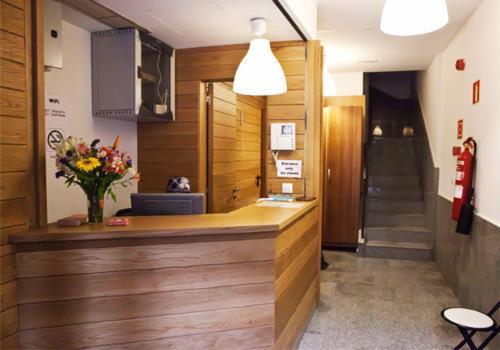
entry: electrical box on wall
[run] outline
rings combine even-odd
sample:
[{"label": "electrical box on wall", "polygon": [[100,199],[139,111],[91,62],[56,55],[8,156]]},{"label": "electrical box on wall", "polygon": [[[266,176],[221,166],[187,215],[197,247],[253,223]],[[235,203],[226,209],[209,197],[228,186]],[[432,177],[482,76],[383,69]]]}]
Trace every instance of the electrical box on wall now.
[{"label": "electrical box on wall", "polygon": [[172,66],[171,61],[173,51],[171,47],[155,38],[134,28],[111,30],[92,33],[92,110],[95,117],[111,118],[132,121],[174,121],[171,103],[173,94],[171,79]]},{"label": "electrical box on wall", "polygon": [[295,133],[296,128],[294,123],[271,123],[271,150],[295,150],[296,138]]},{"label": "electrical box on wall", "polygon": [[54,68],[63,69],[62,41],[62,3],[51,0],[45,0],[44,3],[44,64],[47,70]]}]

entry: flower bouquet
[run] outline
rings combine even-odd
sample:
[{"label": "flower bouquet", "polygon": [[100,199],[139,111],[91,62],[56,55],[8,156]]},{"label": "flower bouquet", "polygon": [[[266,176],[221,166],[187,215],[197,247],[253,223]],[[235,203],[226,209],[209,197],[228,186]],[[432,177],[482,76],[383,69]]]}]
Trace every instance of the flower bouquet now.
[{"label": "flower bouquet", "polygon": [[55,174],[56,178],[66,178],[65,182],[68,187],[75,184],[81,187],[87,197],[88,203],[88,219],[89,223],[101,223],[103,218],[104,198],[105,194],[116,202],[116,195],[113,189],[117,186],[127,187],[135,180],[139,180],[139,176],[132,167],[132,161],[129,155],[118,150],[120,140],[118,135],[112,147],[97,147],[100,140],[96,139],[89,145],[81,139],[70,136],[59,143],[56,150],[55,162],[58,170]]}]

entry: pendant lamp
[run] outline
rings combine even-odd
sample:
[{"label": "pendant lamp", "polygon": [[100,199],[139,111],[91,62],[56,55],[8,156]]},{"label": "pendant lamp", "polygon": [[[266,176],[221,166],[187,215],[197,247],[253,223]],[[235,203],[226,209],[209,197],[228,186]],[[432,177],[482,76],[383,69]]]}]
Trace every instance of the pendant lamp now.
[{"label": "pendant lamp", "polygon": [[380,28],[384,33],[397,36],[410,36],[428,33],[435,31],[445,26],[448,22],[448,14],[447,5],[445,0],[386,0],[383,10]]},{"label": "pendant lamp", "polygon": [[253,18],[251,22],[252,31],[258,38],[251,40],[248,51],[238,67],[235,76],[233,86],[233,91],[238,94],[257,96],[262,96],[282,94],[287,91],[287,85],[285,76],[282,67],[272,52],[269,40],[260,37],[266,32],[267,27],[266,20],[262,18]]}]

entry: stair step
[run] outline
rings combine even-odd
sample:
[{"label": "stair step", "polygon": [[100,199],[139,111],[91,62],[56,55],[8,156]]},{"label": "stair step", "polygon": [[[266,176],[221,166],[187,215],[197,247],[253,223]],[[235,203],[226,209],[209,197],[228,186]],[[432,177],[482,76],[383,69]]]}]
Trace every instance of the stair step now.
[{"label": "stair step", "polygon": [[375,213],[424,213],[424,208],[422,200],[393,200],[373,199],[369,199],[366,204],[366,212]]},{"label": "stair step", "polygon": [[369,212],[366,216],[366,220],[365,225],[366,227],[399,226],[426,226],[425,215],[420,213],[375,213]]},{"label": "stair step", "polygon": [[414,159],[415,152],[414,151],[414,146],[412,140],[408,139],[373,139],[369,147],[369,153],[368,151],[369,158],[374,157],[399,157],[408,158]]},{"label": "stair step", "polygon": [[397,187],[400,186],[419,186],[419,178],[416,176],[374,176],[370,175],[368,178],[368,184],[375,186],[388,186],[386,187],[393,186]]},{"label": "stair step", "polygon": [[415,165],[411,166],[399,165],[378,165],[378,164],[369,168],[369,176],[417,176],[417,169]]},{"label": "stair step", "polygon": [[395,166],[416,167],[416,161],[412,159],[408,159],[396,157],[370,157],[368,160],[369,170],[370,168],[380,166],[378,167]]},{"label": "stair step", "polygon": [[415,226],[396,226],[392,227],[373,227],[365,228],[365,239],[368,241],[401,242],[424,243],[430,244],[430,233],[427,228],[423,227]]},{"label": "stair step", "polygon": [[370,241],[367,241],[363,248],[363,254],[365,257],[386,258],[393,259],[416,260],[431,260],[432,256],[432,252],[430,244],[423,243],[403,242]]},{"label": "stair step", "polygon": [[420,188],[416,187],[411,188],[401,187],[391,187],[387,188],[383,187],[377,187],[369,186],[368,191],[368,198],[385,199],[411,200],[419,200],[423,197]]},{"label": "stair step", "polygon": [[400,137],[377,137],[372,139],[371,143],[374,144],[388,144],[392,145],[397,144],[401,145],[402,144],[413,144],[413,142],[412,138]]}]

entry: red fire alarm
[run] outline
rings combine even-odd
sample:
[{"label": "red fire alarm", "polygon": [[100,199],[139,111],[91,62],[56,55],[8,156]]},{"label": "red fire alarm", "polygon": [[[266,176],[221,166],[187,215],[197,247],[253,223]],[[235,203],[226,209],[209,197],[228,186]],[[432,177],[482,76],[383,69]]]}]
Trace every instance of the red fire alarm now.
[{"label": "red fire alarm", "polygon": [[480,98],[480,80],[477,80],[473,85],[473,104],[475,104],[479,102]]},{"label": "red fire alarm", "polygon": [[457,139],[462,139],[463,135],[463,119],[459,119],[457,123]]},{"label": "red fire alarm", "polygon": [[463,59],[457,59],[455,66],[457,70],[462,71],[465,69],[465,60]]}]

